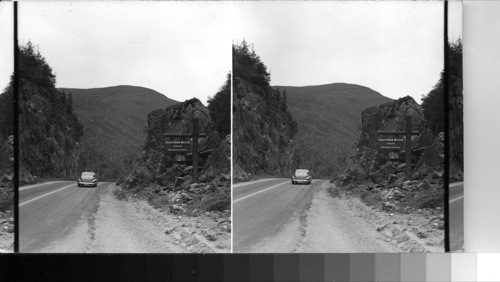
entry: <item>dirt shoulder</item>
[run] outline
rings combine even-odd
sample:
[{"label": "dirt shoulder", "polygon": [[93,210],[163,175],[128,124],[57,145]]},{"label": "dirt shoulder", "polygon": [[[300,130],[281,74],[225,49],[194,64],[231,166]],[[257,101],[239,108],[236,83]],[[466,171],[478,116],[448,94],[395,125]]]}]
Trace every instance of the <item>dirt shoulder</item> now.
[{"label": "dirt shoulder", "polygon": [[301,252],[349,252],[353,253],[362,252],[397,252],[400,250],[390,243],[384,241],[383,237],[375,231],[373,224],[362,215],[353,209],[348,200],[336,198],[332,198],[327,191],[329,184],[326,180],[322,184],[321,188],[315,191],[310,208],[307,214],[302,215],[301,220],[302,242],[298,247],[296,251]]},{"label": "dirt shoulder", "polygon": [[[137,199],[117,199],[114,190],[121,189],[114,184],[109,184],[100,196],[99,204],[95,207],[91,214],[82,218],[76,228],[63,241],[53,244],[50,248],[42,251],[49,252],[103,253],[154,253],[217,252],[230,251],[230,237],[226,240],[206,230],[208,226],[212,227],[214,221],[211,217],[187,218],[175,216],[151,207],[146,201]],[[212,241],[205,238],[208,237],[216,240]]]},{"label": "dirt shoulder", "polygon": [[[353,215],[364,219],[371,227],[370,233],[376,232],[380,238],[398,248],[400,252],[444,252],[444,231],[442,227],[443,218],[439,212],[431,209],[423,209],[410,213],[387,212],[378,207],[365,204],[359,197],[354,196],[348,192],[336,192],[334,200],[343,202],[353,214]],[[324,183],[331,188],[335,189],[334,184]],[[327,187],[326,191],[330,190]]]}]

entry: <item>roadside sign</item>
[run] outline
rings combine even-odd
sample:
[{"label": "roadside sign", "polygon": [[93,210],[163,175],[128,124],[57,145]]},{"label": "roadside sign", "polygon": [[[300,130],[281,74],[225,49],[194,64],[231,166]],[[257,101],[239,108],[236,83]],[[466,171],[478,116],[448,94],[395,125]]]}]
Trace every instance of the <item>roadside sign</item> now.
[{"label": "roadside sign", "polygon": [[383,136],[378,138],[378,149],[380,150],[401,151],[404,147],[405,145],[404,138],[400,137],[390,138],[392,137],[387,137]]},{"label": "roadside sign", "polygon": [[[198,118],[193,118],[192,121],[193,122],[192,133],[190,134],[184,134],[166,133],[163,135],[167,138],[190,138],[187,140],[166,140],[164,149],[168,152],[175,153],[185,153],[192,152],[192,161],[193,167],[192,172],[193,182],[198,182],[198,160],[199,156],[198,147],[198,137],[207,137],[206,133],[199,133]],[[193,141],[191,145],[191,140]]]},{"label": "roadside sign", "polygon": [[191,141],[189,140],[168,140],[166,141],[165,142],[165,149],[167,152],[178,153],[189,153],[191,150]]},{"label": "roadside sign", "polygon": [[[411,161],[412,154],[411,147],[411,136],[420,134],[418,131],[412,131],[412,120],[410,115],[406,115],[405,120],[405,131],[378,131],[378,149],[381,151],[394,151],[399,150],[400,152],[403,147],[405,150],[406,176],[406,180],[411,180],[411,166],[412,168]],[[399,137],[384,137],[386,136],[401,136]],[[408,139],[408,142],[403,141]]]}]

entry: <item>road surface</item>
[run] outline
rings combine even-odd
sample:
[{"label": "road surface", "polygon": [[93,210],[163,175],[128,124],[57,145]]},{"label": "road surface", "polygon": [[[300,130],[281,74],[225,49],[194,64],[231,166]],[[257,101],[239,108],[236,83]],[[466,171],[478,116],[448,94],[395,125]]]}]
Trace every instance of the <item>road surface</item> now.
[{"label": "road surface", "polygon": [[76,181],[56,181],[45,183],[19,187],[19,244],[20,252],[36,252],[47,247],[70,234],[82,216],[90,214],[94,208],[95,209],[99,202],[99,196],[105,189],[109,183],[99,183],[98,187],[77,187]]},{"label": "road surface", "polygon": [[449,187],[449,221],[450,251],[453,252],[459,251],[463,251],[464,241],[464,211],[463,188],[463,181],[458,183],[451,183]]},{"label": "road surface", "polygon": [[371,225],[357,213],[349,208],[343,200],[332,198],[327,191],[331,184],[326,180],[315,180],[309,185],[292,185],[289,179],[279,179],[275,178],[246,183],[237,184],[233,188],[233,252],[240,252],[382,252],[395,252],[399,250],[389,243],[385,242],[375,230],[375,226]]},{"label": "road surface", "polygon": [[236,252],[244,252],[251,251],[253,245],[257,245],[265,239],[275,234],[282,229],[287,222],[294,216],[298,216],[301,211],[305,209],[314,188],[319,184],[315,179],[311,185],[292,185],[289,179],[266,179],[268,180],[234,185],[233,190],[233,250]]}]

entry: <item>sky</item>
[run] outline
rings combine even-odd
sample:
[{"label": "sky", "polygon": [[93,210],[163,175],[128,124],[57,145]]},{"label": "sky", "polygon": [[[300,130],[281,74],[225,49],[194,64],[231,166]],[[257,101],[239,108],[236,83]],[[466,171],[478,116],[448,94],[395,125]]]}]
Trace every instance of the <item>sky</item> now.
[{"label": "sky", "polygon": [[235,27],[233,31],[233,43],[239,43],[244,39],[254,46],[255,51],[270,71],[272,85],[293,86],[317,85],[341,82],[363,85],[377,91],[383,95],[395,99],[409,95],[419,103],[423,94],[427,94],[438,81],[443,66],[444,16],[443,3],[434,1],[418,1],[414,2],[398,1],[379,1],[367,2],[345,1],[317,2],[258,2],[235,2]]},{"label": "sky", "polygon": [[13,45],[14,47],[13,38],[13,4],[8,2],[0,2],[0,69],[0,94],[6,88],[10,80],[10,76],[12,75],[13,71],[13,62],[14,52]]},{"label": "sky", "polygon": [[182,2],[91,2],[79,3],[57,2],[44,3],[20,2],[18,6],[18,36],[20,45],[30,41],[37,46],[56,75],[56,87],[79,88],[94,88],[121,85],[141,86],[155,90],[174,100],[181,101],[196,97],[206,104],[207,98],[216,94],[226,80],[226,76],[231,70],[231,44],[229,3],[209,2],[198,3]]}]

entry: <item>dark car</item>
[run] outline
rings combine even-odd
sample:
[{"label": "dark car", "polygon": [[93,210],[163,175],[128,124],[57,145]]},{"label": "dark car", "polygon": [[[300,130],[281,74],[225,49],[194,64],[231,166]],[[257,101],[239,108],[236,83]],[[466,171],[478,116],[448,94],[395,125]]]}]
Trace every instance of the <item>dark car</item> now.
[{"label": "dark car", "polygon": [[78,180],[78,187],[82,187],[87,186],[97,187],[98,183],[97,174],[93,172],[83,172]]},{"label": "dark car", "polygon": [[296,184],[301,183],[311,184],[312,182],[312,177],[310,171],[306,169],[297,169],[291,179],[292,184]]}]

